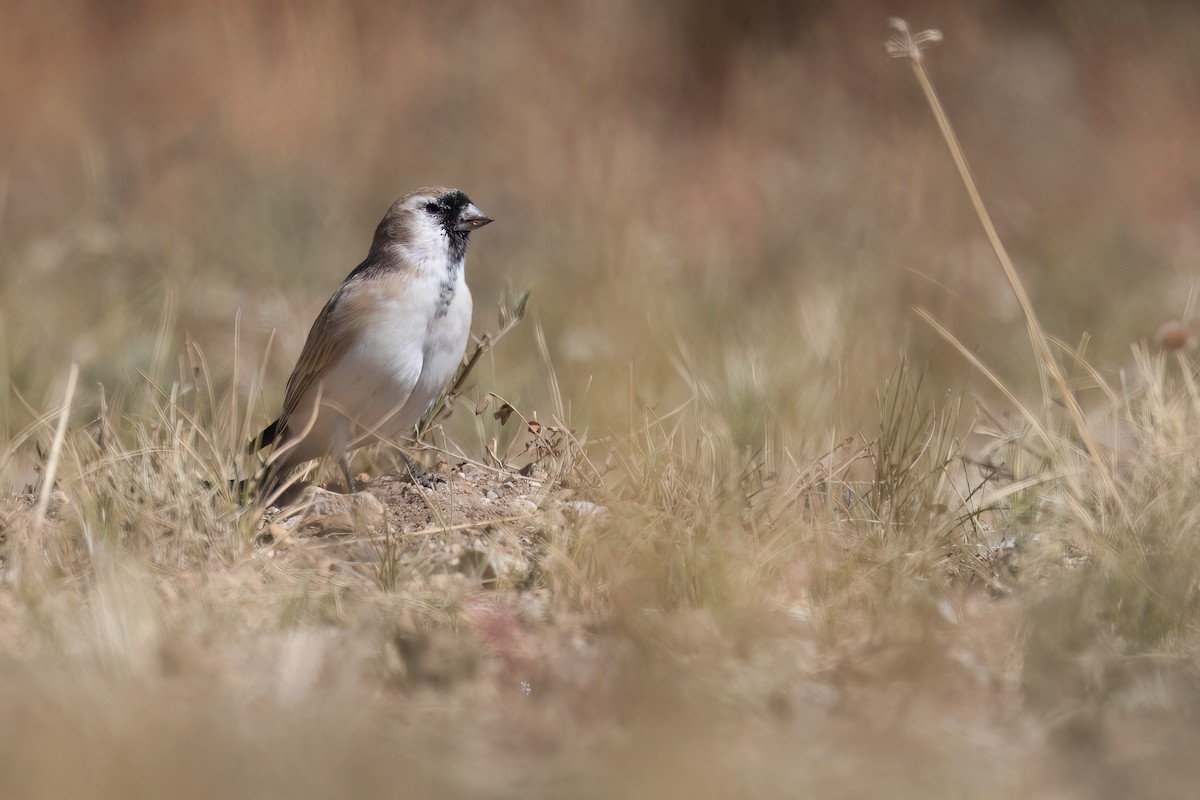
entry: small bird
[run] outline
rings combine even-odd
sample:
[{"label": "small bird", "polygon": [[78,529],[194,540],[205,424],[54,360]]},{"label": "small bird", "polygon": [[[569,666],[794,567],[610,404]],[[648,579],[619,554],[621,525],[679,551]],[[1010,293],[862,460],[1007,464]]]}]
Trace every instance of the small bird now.
[{"label": "small bird", "polygon": [[268,490],[283,480],[297,465],[327,455],[337,460],[349,491],[354,489],[348,456],[354,449],[379,440],[393,442],[412,432],[412,427],[439,396],[462,362],[472,322],[472,298],[463,273],[469,233],[494,221],[457,189],[426,187],[403,196],[390,207],[376,229],[368,256],[344,280],[315,319],[287,385],[281,413],[250,445],[251,453],[270,444],[276,445],[263,484]]}]

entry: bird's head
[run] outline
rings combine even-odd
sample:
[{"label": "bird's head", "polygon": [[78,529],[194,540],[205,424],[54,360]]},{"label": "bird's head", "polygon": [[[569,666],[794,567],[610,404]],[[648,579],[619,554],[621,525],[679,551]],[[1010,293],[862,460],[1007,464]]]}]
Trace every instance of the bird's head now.
[{"label": "bird's head", "polygon": [[372,247],[372,253],[396,252],[414,262],[421,262],[432,258],[447,257],[452,263],[464,259],[469,233],[494,221],[474,204],[463,192],[456,189],[437,187],[426,187],[405,195],[392,205],[377,228]]}]

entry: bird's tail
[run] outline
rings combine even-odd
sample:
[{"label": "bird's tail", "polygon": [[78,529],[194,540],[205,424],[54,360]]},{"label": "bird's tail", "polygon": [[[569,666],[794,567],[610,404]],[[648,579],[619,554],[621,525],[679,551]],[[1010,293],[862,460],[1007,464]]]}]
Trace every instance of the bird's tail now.
[{"label": "bird's tail", "polygon": [[[229,481],[229,487],[235,496],[244,502],[254,495],[259,493],[263,487],[264,482],[270,480],[270,470],[259,470],[253,477],[246,479]],[[247,443],[246,454],[251,455],[263,448],[274,443],[278,435],[279,429],[279,420],[277,419],[262,430],[259,434]]]},{"label": "bird's tail", "polygon": [[262,430],[258,435],[248,443],[246,453],[253,454],[262,448],[274,443],[277,437],[279,426],[279,419],[276,419]]}]

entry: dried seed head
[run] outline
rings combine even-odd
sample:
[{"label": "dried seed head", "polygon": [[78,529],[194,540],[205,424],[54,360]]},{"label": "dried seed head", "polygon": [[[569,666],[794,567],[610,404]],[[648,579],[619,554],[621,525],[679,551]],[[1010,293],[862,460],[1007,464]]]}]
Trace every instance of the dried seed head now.
[{"label": "dried seed head", "polygon": [[891,58],[909,58],[919,63],[922,59],[922,47],[929,43],[942,41],[944,35],[937,29],[928,29],[912,35],[905,20],[898,17],[891,17],[888,23],[891,28],[897,32],[889,38],[884,48]]}]

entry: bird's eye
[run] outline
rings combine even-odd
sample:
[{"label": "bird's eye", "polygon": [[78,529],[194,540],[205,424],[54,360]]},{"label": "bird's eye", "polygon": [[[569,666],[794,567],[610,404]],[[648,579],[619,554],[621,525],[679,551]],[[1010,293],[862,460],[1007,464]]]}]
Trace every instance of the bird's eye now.
[{"label": "bird's eye", "polygon": [[436,213],[439,211],[439,207],[437,203],[431,202],[424,205],[424,210],[430,213]]}]

